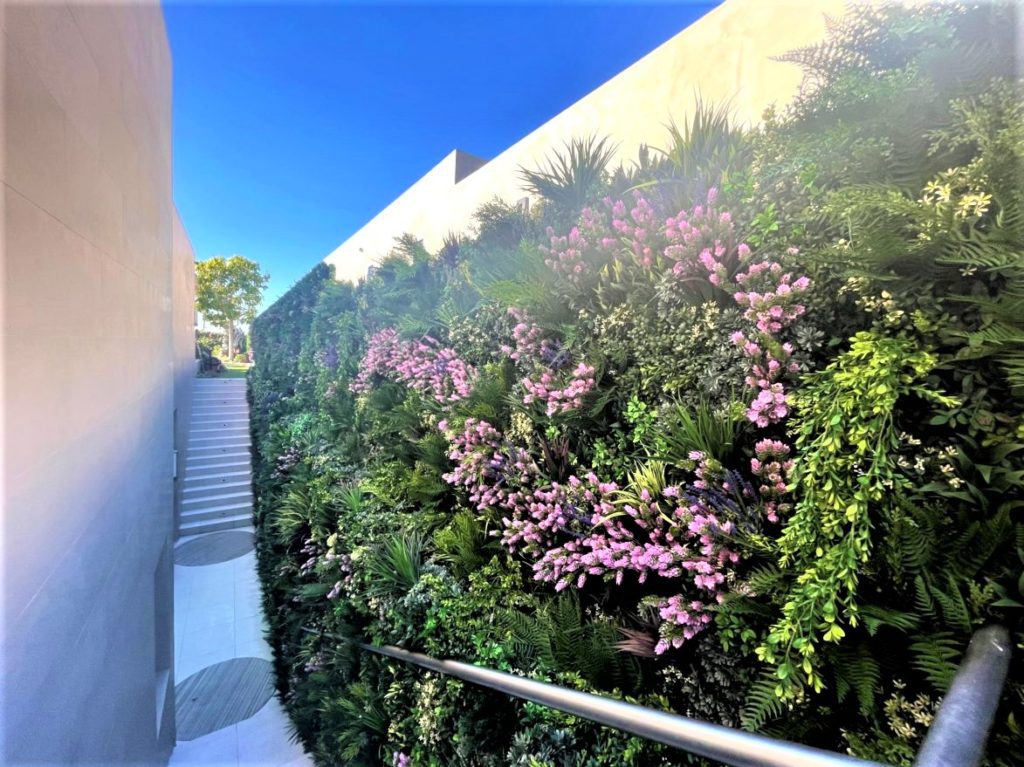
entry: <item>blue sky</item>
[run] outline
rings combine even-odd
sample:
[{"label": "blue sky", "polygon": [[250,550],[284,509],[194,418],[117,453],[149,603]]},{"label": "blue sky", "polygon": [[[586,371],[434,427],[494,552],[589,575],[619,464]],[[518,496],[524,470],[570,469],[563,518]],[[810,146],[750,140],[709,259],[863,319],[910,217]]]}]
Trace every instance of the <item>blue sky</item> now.
[{"label": "blue sky", "polygon": [[716,2],[565,4],[294,4],[182,3],[171,0],[164,9],[174,62],[174,196],[198,259],[238,253],[259,262],[272,278],[264,303],[268,304],[455,147],[489,159],[706,13]]}]

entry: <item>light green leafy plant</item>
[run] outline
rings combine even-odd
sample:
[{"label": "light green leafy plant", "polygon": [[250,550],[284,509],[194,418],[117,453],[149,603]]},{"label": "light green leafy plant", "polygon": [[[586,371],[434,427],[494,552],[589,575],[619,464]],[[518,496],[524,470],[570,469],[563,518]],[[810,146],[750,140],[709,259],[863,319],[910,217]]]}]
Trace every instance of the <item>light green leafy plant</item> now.
[{"label": "light green leafy plant", "polygon": [[795,395],[794,430],[798,455],[790,483],[797,499],[795,510],[778,540],[779,566],[795,575],[792,585],[783,598],[781,618],[774,624],[756,654],[775,669],[777,697],[788,701],[797,698],[807,686],[819,692],[825,684],[819,670],[819,643],[838,643],[845,635],[844,625],[858,625],[858,588],[861,571],[872,555],[872,527],[889,513],[895,499],[909,488],[896,463],[900,429],[893,419],[897,400],[910,394],[946,408],[957,402],[921,383],[938,359],[908,339],[863,333],[853,337],[850,349],[820,373],[809,376]]}]

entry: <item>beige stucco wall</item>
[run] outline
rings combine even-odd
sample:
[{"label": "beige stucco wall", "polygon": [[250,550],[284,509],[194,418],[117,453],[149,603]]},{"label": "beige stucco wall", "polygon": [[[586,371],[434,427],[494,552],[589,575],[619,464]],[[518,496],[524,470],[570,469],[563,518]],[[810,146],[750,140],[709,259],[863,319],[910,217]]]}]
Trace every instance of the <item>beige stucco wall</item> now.
[{"label": "beige stucco wall", "polygon": [[[2,3],[0,11],[3,78],[2,131],[3,278],[2,349],[3,412],[2,631],[0,701],[3,764],[161,764],[173,745],[173,676],[159,673],[172,667],[172,571],[174,410],[187,407],[186,347],[191,345],[191,256],[186,240],[178,239],[171,197],[171,63],[161,9],[153,4]],[[158,690],[166,691],[163,721],[158,722]]]},{"label": "beige stucco wall", "polygon": [[518,177],[519,167],[538,168],[548,155],[574,137],[605,134],[618,143],[617,161],[632,162],[640,146],[663,147],[667,136],[665,126],[673,119],[682,124],[691,112],[698,96],[714,104],[729,102],[738,123],[755,124],[769,104],[785,104],[798,90],[802,74],[795,65],[774,61],[772,57],[822,38],[825,32],[825,14],[842,15],[845,0],[729,0],[515,144],[459,183],[437,184],[437,167],[324,259],[335,266],[337,279],[356,280],[391,248],[394,238],[408,232],[422,239],[429,250],[437,251],[446,233],[466,231],[478,206],[497,195],[510,203],[526,196]]}]

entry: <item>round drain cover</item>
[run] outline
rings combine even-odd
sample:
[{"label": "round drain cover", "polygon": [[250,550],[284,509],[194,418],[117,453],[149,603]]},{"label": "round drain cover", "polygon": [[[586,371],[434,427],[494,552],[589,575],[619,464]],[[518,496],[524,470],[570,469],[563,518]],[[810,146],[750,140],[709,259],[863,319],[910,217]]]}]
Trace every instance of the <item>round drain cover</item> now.
[{"label": "round drain cover", "polygon": [[247,531],[224,531],[206,534],[185,542],[176,547],[174,551],[174,563],[178,565],[191,566],[201,566],[225,562],[243,555],[254,549],[254,533]]},{"label": "round drain cover", "polygon": [[273,672],[272,663],[261,658],[247,657],[228,660],[203,668],[175,686],[177,735],[177,740],[192,740],[249,718],[261,709],[274,693]]}]

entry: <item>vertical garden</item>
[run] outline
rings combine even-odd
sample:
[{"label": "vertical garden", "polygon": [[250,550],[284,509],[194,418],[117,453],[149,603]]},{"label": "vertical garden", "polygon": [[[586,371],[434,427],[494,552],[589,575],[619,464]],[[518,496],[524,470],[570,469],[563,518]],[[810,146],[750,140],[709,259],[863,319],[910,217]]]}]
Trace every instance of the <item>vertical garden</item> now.
[{"label": "vertical garden", "polygon": [[411,232],[359,286],[337,283],[321,265],[256,320],[251,333],[257,362],[250,376],[256,456],[258,555],[281,692],[299,736],[322,765],[510,765],[556,767],[700,764],[701,760],[566,715],[354,649],[344,638],[393,644],[894,764],[909,765],[975,629],[997,622],[1011,629],[1016,654],[989,746],[989,765],[1021,765],[1024,742],[1024,105],[1012,53],[1016,20],[1010,5],[853,8],[821,44],[787,55],[806,72],[802,94],[751,131],[733,127],[725,109],[709,104],[626,167],[609,167],[607,142],[580,139],[557,163],[522,175],[543,203],[530,215],[496,200],[478,210],[475,228],[429,254]]}]

